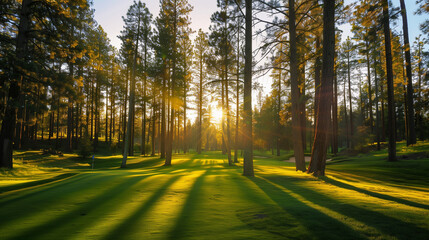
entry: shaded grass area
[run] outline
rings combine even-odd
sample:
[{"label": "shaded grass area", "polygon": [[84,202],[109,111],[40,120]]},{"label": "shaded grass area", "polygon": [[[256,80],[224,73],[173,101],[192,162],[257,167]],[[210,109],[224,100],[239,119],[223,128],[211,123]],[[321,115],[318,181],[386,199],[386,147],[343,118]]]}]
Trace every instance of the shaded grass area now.
[{"label": "shaded grass area", "polygon": [[[304,173],[295,172],[295,164],[281,161],[290,156],[290,152],[283,152],[281,157],[269,157],[269,153],[258,153],[260,157],[255,157],[255,178],[242,177],[242,165],[229,166],[225,157],[218,152],[208,152],[201,154],[175,154],[172,167],[164,167],[161,158],[140,156],[130,157],[126,169],[119,169],[122,157],[101,155],[95,157],[95,169],[91,168],[92,160],[81,160],[74,155],[56,156],[46,156],[36,151],[18,152],[15,156],[16,169],[10,171],[2,170],[0,177],[0,219],[1,239],[309,239],[429,239],[429,158],[410,158],[393,163],[385,162],[387,152],[383,150],[353,157],[339,156],[327,165],[327,177],[318,179]],[[429,143],[421,143],[411,148],[400,146],[398,155],[423,152],[428,150]]]}]

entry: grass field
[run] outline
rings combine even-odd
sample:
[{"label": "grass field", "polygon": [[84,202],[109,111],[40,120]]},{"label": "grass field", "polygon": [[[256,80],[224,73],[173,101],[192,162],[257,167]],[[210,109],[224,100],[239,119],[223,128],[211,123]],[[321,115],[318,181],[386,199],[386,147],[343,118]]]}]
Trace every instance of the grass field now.
[{"label": "grass field", "polygon": [[304,173],[295,172],[294,164],[281,161],[291,154],[286,152],[282,157],[267,158],[263,153],[255,153],[255,178],[242,177],[242,165],[229,167],[224,156],[217,152],[209,152],[202,154],[175,154],[172,167],[162,167],[163,161],[158,158],[136,156],[129,158],[127,169],[119,169],[121,156],[108,156],[96,155],[95,168],[91,169],[91,160],[81,160],[74,155],[46,156],[37,151],[15,152],[15,170],[0,170],[0,239],[313,239],[429,239],[429,160],[427,156],[429,146],[428,142],[409,148],[398,145],[400,161],[392,163],[386,161],[386,150],[351,157],[339,156],[327,164],[327,176],[319,179]]}]

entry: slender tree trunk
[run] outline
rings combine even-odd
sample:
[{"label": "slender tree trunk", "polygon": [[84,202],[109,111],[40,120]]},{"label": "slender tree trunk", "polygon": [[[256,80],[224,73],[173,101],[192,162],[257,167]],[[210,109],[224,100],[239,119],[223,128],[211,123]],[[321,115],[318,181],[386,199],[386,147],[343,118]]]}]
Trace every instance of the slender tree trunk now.
[{"label": "slender tree trunk", "polygon": [[300,95],[298,83],[298,64],[297,47],[296,43],[297,39],[296,34],[296,20],[294,4],[294,0],[289,0],[289,30],[290,52],[290,77],[291,87],[292,109],[292,132],[295,139],[299,140],[293,142],[296,167],[296,171],[305,171],[306,169],[302,139],[302,132],[300,128],[299,105],[299,97]]},{"label": "slender tree trunk", "polygon": [[379,100],[378,83],[379,81],[377,77],[377,60],[375,56],[374,58],[374,71],[375,89],[375,96],[376,114],[376,134],[377,150],[380,150],[380,131],[379,127],[380,119],[379,104]]},{"label": "slender tree trunk", "polygon": [[167,65],[165,60],[164,65],[165,68],[164,71],[162,91],[162,95],[161,112],[161,127],[160,132],[161,130],[160,137],[160,152],[161,150],[160,156],[161,158],[165,158],[165,154],[166,150],[165,148],[166,132],[166,99],[167,101],[166,96],[167,86],[166,88],[168,74],[167,73]]},{"label": "slender tree trunk", "polygon": [[327,145],[328,132],[330,121],[330,116],[329,112],[331,107],[329,103],[332,99],[333,91],[332,87],[334,78],[335,39],[335,0],[324,0],[323,13],[323,45],[322,68],[322,78],[320,91],[318,96],[319,100],[315,137],[313,146],[311,159],[308,172],[316,176],[322,176],[325,174],[325,170],[328,144]]},{"label": "slender tree trunk", "polygon": [[122,164],[121,163],[121,168],[125,168],[127,163],[128,150],[131,144],[131,152],[133,152],[133,146],[131,141],[132,133],[131,134],[132,129],[134,116],[135,96],[135,83],[136,73],[137,63],[138,51],[140,32],[140,14],[138,18],[137,33],[137,37],[135,45],[133,64],[132,74],[130,84],[130,91],[129,110],[128,115],[127,130],[125,140],[124,150]]},{"label": "slender tree trunk", "polygon": [[371,78],[370,62],[369,51],[369,44],[367,40],[366,43],[366,48],[367,54],[366,52],[367,64],[367,71],[368,89],[368,94],[369,104],[368,108],[370,121],[370,126],[371,134],[374,132],[373,123],[374,122],[373,117],[373,111],[372,106],[373,106],[372,101],[372,97]]},{"label": "slender tree trunk", "polygon": [[[282,76],[281,67],[280,65],[279,72],[279,76],[277,90],[278,91],[277,96],[277,102],[276,121],[276,125],[277,133],[275,134],[276,138],[276,156],[280,156],[280,141],[281,129],[280,120],[281,102],[281,84]],[[282,44],[281,45],[281,49],[283,49]]]},{"label": "slender tree trunk", "polygon": [[203,55],[202,51],[200,51],[199,62],[199,78],[200,76],[199,83],[199,89],[198,112],[198,128],[197,147],[197,153],[200,154],[201,154],[202,144],[202,118],[203,90]]},{"label": "slender tree trunk", "polygon": [[[146,155],[145,141],[146,131],[146,102],[147,94],[146,96],[147,86],[147,50],[148,52],[147,48],[148,40],[146,35],[145,40],[144,59],[144,70],[145,70],[143,82],[143,98],[142,105],[143,103],[142,112],[142,127],[141,146],[141,153],[142,155]],[[149,136],[149,131],[148,134]]]},{"label": "slender tree trunk", "polygon": [[346,99],[346,81],[344,81],[343,86],[343,95],[344,113],[345,130],[346,136],[346,145],[349,149],[350,145],[350,141],[349,128],[347,112]]},{"label": "slender tree trunk", "polygon": [[253,148],[252,125],[252,0],[245,0],[246,11],[245,22],[245,61],[244,84],[244,102],[243,121],[243,144],[244,148],[243,171],[243,176],[254,176],[253,161]]},{"label": "slender tree trunk", "polygon": [[396,135],[395,137],[396,130],[394,102],[394,94],[393,77],[392,58],[391,47],[390,30],[389,21],[388,4],[388,0],[382,0],[383,8],[383,22],[385,42],[386,64],[387,77],[388,97],[388,127],[389,133],[388,156],[388,161],[396,161]]},{"label": "slender tree trunk", "polygon": [[[188,140],[187,125],[186,123],[187,119],[187,86],[186,73],[185,77],[184,86],[184,112],[183,117],[184,115],[184,120],[183,127],[184,125],[183,132],[183,149],[184,153],[187,153],[187,138]],[[185,61],[185,70],[186,68],[186,59]]]},{"label": "slender tree trunk", "polygon": [[171,92],[170,97],[171,106],[170,113],[170,126],[168,139],[167,143],[165,163],[163,164],[166,166],[170,166],[172,163],[173,138],[175,119],[175,107],[173,101],[175,97],[176,77],[176,60],[177,44],[176,40],[178,32],[177,31],[177,20],[178,16],[177,9],[177,5],[176,1],[174,5],[173,22],[173,35],[172,48],[173,53],[172,54],[173,56],[171,61],[172,65],[172,74],[170,84],[170,88]]},{"label": "slender tree trunk", "polygon": [[408,129],[409,133],[407,139],[407,145],[411,145],[416,143],[415,121],[414,118],[414,104],[413,95],[412,72],[411,58],[410,49],[407,17],[405,4],[405,0],[400,0],[402,19],[403,24],[404,40],[405,55],[406,65],[407,87],[407,112],[406,112],[408,120]]},{"label": "slender tree trunk", "polygon": [[348,85],[349,103],[349,107],[350,125],[350,147],[351,149],[354,147],[353,134],[354,136],[353,117],[352,96],[351,91],[351,79],[350,60],[350,50],[351,50],[350,48],[348,52],[347,50],[347,73]]},{"label": "slender tree trunk", "polygon": [[335,67],[334,69],[334,83],[332,107],[332,152],[334,155],[338,153],[338,89],[337,78],[335,72]]},{"label": "slender tree trunk", "polygon": [[153,108],[152,113],[153,111],[152,122],[152,129],[151,146],[151,156],[155,156],[155,140],[156,124],[156,117],[157,113],[156,111],[155,104],[153,101]]},{"label": "slender tree trunk", "polygon": [[109,107],[108,102],[109,104],[109,90],[107,85],[106,88],[106,99],[105,116],[105,143],[107,147],[108,139],[109,133],[108,135],[109,129],[109,112],[108,114]]}]

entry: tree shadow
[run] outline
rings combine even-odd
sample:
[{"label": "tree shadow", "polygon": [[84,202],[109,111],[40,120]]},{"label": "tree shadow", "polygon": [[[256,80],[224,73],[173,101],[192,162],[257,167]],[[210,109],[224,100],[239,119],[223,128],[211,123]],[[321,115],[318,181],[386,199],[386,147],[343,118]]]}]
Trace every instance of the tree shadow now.
[{"label": "tree shadow", "polygon": [[202,187],[204,182],[204,178],[212,171],[208,170],[199,176],[195,181],[182,208],[181,212],[176,220],[175,224],[172,228],[168,233],[168,239],[179,239],[185,237],[188,224],[189,226],[189,220],[195,212],[196,206],[199,202],[200,198],[199,198]]},{"label": "tree shadow", "polygon": [[250,180],[256,185],[272,200],[288,214],[292,215],[298,224],[303,225],[311,236],[302,236],[303,239],[308,238],[331,239],[367,239],[358,232],[352,229],[344,223],[325,214],[307,205],[286,193],[282,190],[263,179],[258,177],[250,178]]},{"label": "tree shadow", "polygon": [[[346,216],[350,217],[378,230],[387,235],[392,235],[399,239],[410,239],[411,235],[413,239],[427,239],[429,232],[428,230],[407,222],[402,221],[392,217],[390,217],[378,212],[369,210],[349,204],[345,204],[327,196],[289,181],[287,184],[287,189],[320,206],[322,206]],[[265,179],[285,187],[286,181],[278,176],[270,176]]]},{"label": "tree shadow", "polygon": [[114,240],[123,238],[124,234],[130,232],[131,228],[134,227],[138,219],[142,216],[147,213],[150,208],[161,198],[172,184],[178,180],[182,176],[178,175],[172,177],[164,184],[154,192],[150,198],[141,205],[138,209],[134,211],[134,213],[113,229],[108,233],[104,239],[110,239]]},{"label": "tree shadow", "polygon": [[28,188],[47,184],[49,183],[63,181],[72,177],[78,174],[79,173],[64,173],[50,178],[39,180],[32,181],[8,186],[0,187],[0,195],[11,191],[19,190],[23,190]]},{"label": "tree shadow", "polygon": [[351,190],[356,191],[360,193],[366,194],[370,196],[378,198],[395,202],[413,207],[421,208],[424,209],[429,210],[429,206],[425,204],[413,202],[411,201],[395,197],[388,195],[383,194],[374,192],[360,188],[357,187],[346,183],[335,180],[326,176],[322,178],[324,179],[323,180],[328,183],[338,187]]},{"label": "tree shadow", "polygon": [[76,208],[66,212],[61,215],[54,218],[46,222],[25,230],[16,236],[15,236],[10,239],[31,239],[36,236],[42,236],[48,232],[49,232],[49,229],[55,229],[66,225],[70,222],[77,218],[90,214],[92,210],[96,208],[101,207],[108,201],[112,201],[115,197],[119,195],[125,191],[131,186],[137,183],[146,177],[140,177],[120,178],[121,183],[115,185],[105,190],[83,204]]},{"label": "tree shadow", "polygon": [[3,198],[0,198],[0,203],[4,206],[11,203],[16,203],[22,200],[26,200],[34,196],[38,195],[43,194],[49,191],[61,189],[73,184],[78,181],[81,181],[87,179],[91,177],[102,178],[102,176],[96,176],[89,174],[78,174],[68,178],[66,178],[63,180],[54,182],[43,188],[45,186],[40,186],[42,189],[37,188],[33,189],[24,190],[23,192],[16,193],[16,195],[13,193],[5,195],[3,201]]}]

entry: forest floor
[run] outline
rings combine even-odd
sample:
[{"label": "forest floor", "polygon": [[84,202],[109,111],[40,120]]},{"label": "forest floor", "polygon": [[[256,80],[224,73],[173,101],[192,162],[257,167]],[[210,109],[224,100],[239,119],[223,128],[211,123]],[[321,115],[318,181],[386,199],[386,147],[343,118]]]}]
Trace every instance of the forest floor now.
[{"label": "forest floor", "polygon": [[44,155],[39,151],[16,151],[15,156],[15,169],[0,171],[0,239],[205,239],[429,239],[429,142],[421,142],[412,147],[405,147],[403,143],[398,145],[399,162],[387,162],[387,150],[375,151],[354,156],[339,155],[327,164],[326,177],[316,178],[305,173],[296,172],[293,163],[282,161],[290,158],[290,152],[278,157],[272,157],[267,153],[255,153],[255,177],[242,177],[242,164],[229,167],[224,156],[217,152],[181,154],[174,155],[173,166],[165,168],[160,158],[136,156],[129,158],[127,169],[120,169],[121,156],[95,155],[95,169],[91,168],[92,159],[83,160],[74,155]]}]

